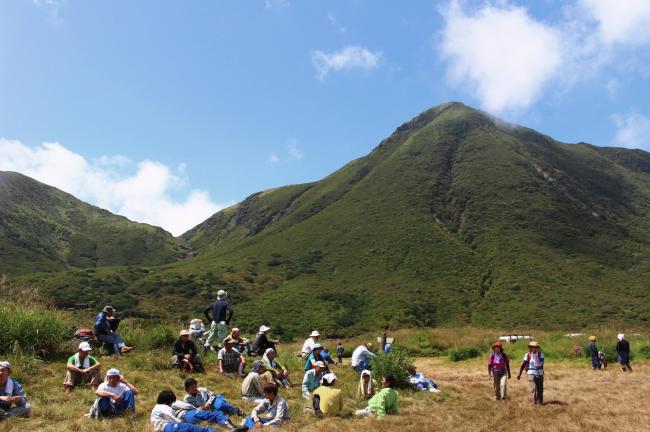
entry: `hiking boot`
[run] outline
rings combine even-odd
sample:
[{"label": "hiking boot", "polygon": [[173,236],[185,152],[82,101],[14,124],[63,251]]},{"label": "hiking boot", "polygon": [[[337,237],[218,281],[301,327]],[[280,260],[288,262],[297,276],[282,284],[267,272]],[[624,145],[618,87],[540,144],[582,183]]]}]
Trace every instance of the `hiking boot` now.
[{"label": "hiking boot", "polygon": [[124,346],[120,348],[120,352],[122,353],[126,353],[132,350],[133,348],[134,347]]},{"label": "hiking boot", "polygon": [[226,422],[221,425],[222,426],[227,430],[235,432],[240,432],[247,431],[249,427],[243,426],[237,427],[229,420],[226,421]]}]

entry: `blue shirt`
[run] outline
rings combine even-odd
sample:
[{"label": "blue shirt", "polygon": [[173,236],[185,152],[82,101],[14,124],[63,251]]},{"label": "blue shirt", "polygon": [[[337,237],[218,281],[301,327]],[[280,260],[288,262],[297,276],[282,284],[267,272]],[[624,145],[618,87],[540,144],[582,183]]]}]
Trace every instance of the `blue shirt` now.
[{"label": "blue shirt", "polygon": [[97,315],[93,330],[97,334],[103,334],[110,333],[111,329],[106,316],[104,312],[102,311]]}]

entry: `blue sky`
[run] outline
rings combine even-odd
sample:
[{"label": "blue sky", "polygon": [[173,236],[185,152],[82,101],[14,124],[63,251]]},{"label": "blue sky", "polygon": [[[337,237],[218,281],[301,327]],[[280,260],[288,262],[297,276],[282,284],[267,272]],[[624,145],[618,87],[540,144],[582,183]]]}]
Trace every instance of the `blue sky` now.
[{"label": "blue sky", "polygon": [[320,179],[355,158],[365,155],[399,125],[431,106],[454,99],[544,132],[559,140],[650,149],[650,2],[643,0],[505,1],[301,1],[292,0],[161,2],[145,1],[11,0],[0,3],[0,169],[19,171],[130,218],[159,225],[178,235],[219,209],[262,189]]}]

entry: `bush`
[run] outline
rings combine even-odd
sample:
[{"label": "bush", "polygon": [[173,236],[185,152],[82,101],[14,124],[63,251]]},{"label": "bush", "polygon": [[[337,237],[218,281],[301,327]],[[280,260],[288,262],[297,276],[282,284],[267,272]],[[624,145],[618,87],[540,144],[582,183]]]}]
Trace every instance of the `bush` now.
[{"label": "bush", "polygon": [[395,380],[394,385],[397,388],[410,388],[409,379],[410,376],[407,370],[407,368],[412,362],[406,351],[399,348],[394,348],[391,354],[380,353],[372,359],[371,363],[372,371],[375,376],[378,380],[385,375],[392,374]]},{"label": "bush", "polygon": [[644,359],[650,359],[650,345],[644,345],[640,347],[638,351],[640,357]]},{"label": "bush", "polygon": [[481,349],[474,347],[462,347],[458,348],[455,348],[450,351],[449,356],[450,360],[456,362],[478,357],[481,356]]}]

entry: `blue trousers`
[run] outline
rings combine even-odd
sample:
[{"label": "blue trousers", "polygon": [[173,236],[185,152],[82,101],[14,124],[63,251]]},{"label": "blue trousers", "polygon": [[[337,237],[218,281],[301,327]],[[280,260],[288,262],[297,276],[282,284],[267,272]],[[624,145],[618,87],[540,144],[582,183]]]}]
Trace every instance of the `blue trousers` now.
[{"label": "blue trousers", "polygon": [[222,412],[224,414],[235,414],[238,412],[237,408],[230,404],[223,396],[219,395],[220,396],[216,396],[212,404],[212,408],[213,410]]},{"label": "blue trousers", "polygon": [[99,408],[101,415],[105,417],[109,417],[122,414],[127,410],[135,410],[135,397],[134,393],[130,389],[122,394],[122,401],[118,403],[114,403],[111,399],[107,397],[103,397],[99,399]]},{"label": "blue trousers", "polygon": [[[249,418],[248,416],[244,425],[250,429],[255,429],[256,427],[255,423],[251,415]],[[269,423],[270,419],[264,418],[260,418],[260,422],[263,424]]]},{"label": "blue trousers", "polygon": [[205,421],[206,422],[221,425],[228,421],[229,417],[228,414],[237,414],[237,408],[228,403],[224,397],[220,395],[215,397],[211,405],[212,411],[202,410],[196,410],[188,411],[185,415],[184,420],[190,423],[195,424]]},{"label": "blue trousers", "polygon": [[124,342],[118,333],[114,332],[110,334],[97,334],[96,337],[100,342],[106,343],[113,344],[114,354],[120,355],[119,347],[124,345]]},{"label": "blue trousers", "polygon": [[164,427],[164,432],[218,432],[208,427],[199,427],[192,424],[184,423],[169,423]]},{"label": "blue trousers", "polygon": [[364,359],[356,366],[353,369],[358,372],[363,372],[361,371],[365,370],[369,369],[370,361],[370,359]]}]

